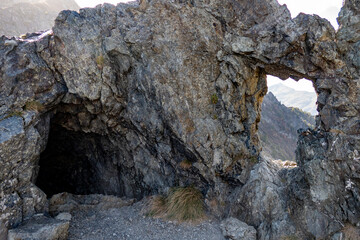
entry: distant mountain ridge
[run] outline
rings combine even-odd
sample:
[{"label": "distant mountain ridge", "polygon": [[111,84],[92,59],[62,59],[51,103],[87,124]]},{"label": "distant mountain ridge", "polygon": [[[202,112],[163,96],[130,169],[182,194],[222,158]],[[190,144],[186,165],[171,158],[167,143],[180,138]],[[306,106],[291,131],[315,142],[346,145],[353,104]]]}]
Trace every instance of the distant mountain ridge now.
[{"label": "distant mountain ridge", "polygon": [[290,160],[295,161],[295,152],[298,137],[297,130],[303,128],[313,127],[315,124],[315,120],[313,116],[297,108],[290,108],[279,102],[272,92],[269,92],[264,98],[262,105],[261,120],[259,124],[259,134],[264,154],[273,159]]},{"label": "distant mountain ridge", "polygon": [[315,92],[299,91],[296,90],[292,88],[288,87],[283,84],[280,83],[269,87],[269,92],[272,92],[281,103],[288,107],[296,107],[303,110],[303,111],[311,113],[313,115],[317,115],[318,113],[316,109],[316,106],[317,96]]},{"label": "distant mountain ridge", "polygon": [[80,8],[74,0],[2,0],[0,2],[0,36],[4,35],[9,36],[18,36],[22,34],[46,30],[51,29],[54,24],[54,21],[60,11],[67,9],[73,10],[77,10]]}]

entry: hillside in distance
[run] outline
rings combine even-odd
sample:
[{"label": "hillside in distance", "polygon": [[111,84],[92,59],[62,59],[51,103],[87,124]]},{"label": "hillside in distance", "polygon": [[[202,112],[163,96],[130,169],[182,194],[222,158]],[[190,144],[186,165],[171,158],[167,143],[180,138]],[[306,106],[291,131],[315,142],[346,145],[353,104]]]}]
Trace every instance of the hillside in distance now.
[{"label": "hillside in distance", "polygon": [[306,112],[308,112],[312,115],[317,115],[318,113],[316,107],[317,96],[315,92],[299,91],[295,90],[280,83],[279,84],[273,85],[269,87],[269,92],[272,92],[281,103],[288,107],[295,107],[300,109]]},{"label": "hillside in distance", "polygon": [[80,8],[74,0],[2,0],[0,2],[0,36],[4,35],[9,36],[18,36],[27,33],[47,30],[52,28],[55,19],[60,11],[67,9],[73,10],[77,10]]},{"label": "hillside in distance", "polygon": [[295,152],[298,137],[297,130],[301,128],[306,129],[315,125],[315,121],[314,116],[297,108],[286,107],[285,105],[279,102],[272,92],[269,92],[264,98],[262,105],[261,120],[259,124],[259,134],[264,154],[273,159],[290,160],[295,161]]}]

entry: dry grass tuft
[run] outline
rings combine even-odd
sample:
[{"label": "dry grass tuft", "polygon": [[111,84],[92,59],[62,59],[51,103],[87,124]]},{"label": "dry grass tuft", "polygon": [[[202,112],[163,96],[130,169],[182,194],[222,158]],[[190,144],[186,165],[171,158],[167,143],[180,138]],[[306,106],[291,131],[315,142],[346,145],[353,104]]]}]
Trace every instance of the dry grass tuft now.
[{"label": "dry grass tuft", "polygon": [[26,111],[35,111],[39,112],[44,110],[45,108],[43,104],[37,101],[30,101],[26,103],[24,109]]},{"label": "dry grass tuft", "polygon": [[162,196],[154,196],[150,201],[150,209],[147,213],[147,216],[158,217],[164,217],[164,215],[166,211],[166,198]]},{"label": "dry grass tuft", "polygon": [[184,160],[180,162],[179,166],[183,169],[186,170],[191,168],[192,166],[192,162],[190,160],[186,159],[184,159]]},{"label": "dry grass tuft", "polygon": [[180,222],[197,222],[203,220],[205,216],[205,210],[203,198],[201,192],[193,187],[188,187],[182,188],[181,187],[172,189],[167,197],[163,197],[157,196],[152,199],[150,205],[150,210],[147,215],[151,216],[165,218],[172,220],[176,220]]},{"label": "dry grass tuft", "polygon": [[104,56],[100,55],[96,57],[96,62],[99,69],[103,69],[105,61],[105,60]]},{"label": "dry grass tuft", "polygon": [[211,95],[211,100],[210,98],[211,103],[215,105],[216,104],[217,104],[219,99],[216,93],[215,93]]}]

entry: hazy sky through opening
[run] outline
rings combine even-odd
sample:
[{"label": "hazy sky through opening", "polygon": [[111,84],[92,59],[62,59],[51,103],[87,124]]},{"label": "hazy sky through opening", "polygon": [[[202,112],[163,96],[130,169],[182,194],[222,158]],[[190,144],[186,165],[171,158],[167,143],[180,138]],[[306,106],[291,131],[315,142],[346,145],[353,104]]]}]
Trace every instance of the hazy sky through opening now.
[{"label": "hazy sky through opening", "polygon": [[[301,12],[308,14],[316,14],[320,16],[329,20],[336,30],[338,26],[336,19],[340,10],[342,6],[342,0],[285,0],[277,0],[281,4],[286,4],[291,13],[293,18],[297,16]],[[268,86],[280,83],[297,90],[315,92],[311,82],[307,80],[301,80],[297,82],[293,80],[289,81],[283,81],[277,78],[272,76],[268,76]],[[107,2],[115,5],[120,2],[127,2],[130,0],[76,0],[76,1],[80,7],[94,7],[99,4]]]}]

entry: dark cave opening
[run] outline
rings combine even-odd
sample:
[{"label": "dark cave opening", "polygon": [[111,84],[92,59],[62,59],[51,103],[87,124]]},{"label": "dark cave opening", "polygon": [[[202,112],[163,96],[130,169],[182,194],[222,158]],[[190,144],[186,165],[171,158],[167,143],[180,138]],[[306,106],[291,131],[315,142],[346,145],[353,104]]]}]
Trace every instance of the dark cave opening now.
[{"label": "dark cave opening", "polygon": [[36,185],[40,188],[50,197],[55,194],[63,192],[67,192],[75,194],[91,194],[98,193],[103,194],[122,195],[120,184],[118,167],[108,160],[109,155],[113,152],[105,150],[106,145],[104,137],[98,134],[72,131],[65,128],[55,123],[51,123],[49,137],[47,147],[41,154],[39,164],[40,168],[38,176],[36,180]]}]

